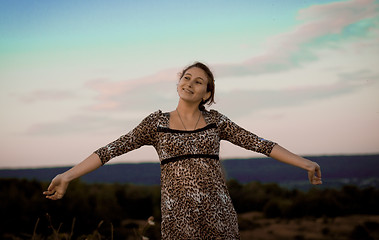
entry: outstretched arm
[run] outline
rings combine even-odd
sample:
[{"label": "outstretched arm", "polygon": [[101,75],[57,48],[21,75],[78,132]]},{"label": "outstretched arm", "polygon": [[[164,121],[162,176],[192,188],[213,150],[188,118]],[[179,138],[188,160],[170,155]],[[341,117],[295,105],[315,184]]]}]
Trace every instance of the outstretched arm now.
[{"label": "outstretched arm", "polygon": [[[211,111],[211,113],[219,117],[220,134],[220,138],[247,149],[264,154],[282,162],[296,166],[306,170],[308,172],[308,176],[310,183],[315,184],[321,184],[321,173],[320,166],[316,163],[301,157],[297,155],[292,153],[275,143],[268,140],[263,139],[252,133],[244,129],[233,122],[225,116],[221,114],[216,111]],[[241,139],[245,139],[242,142]]]},{"label": "outstretched arm", "polygon": [[307,171],[308,172],[308,176],[310,183],[315,185],[322,184],[321,175],[321,171],[320,167],[317,163],[301,157],[289,151],[277,144],[273,147],[273,148],[269,156],[277,160],[294,166],[299,167]]},{"label": "outstretched arm", "polygon": [[155,140],[157,119],[162,111],[158,111],[151,114],[143,120],[138,126],[128,133],[122,136],[116,140],[101,148],[77,165],[65,172],[56,176],[52,181],[47,190],[42,193],[47,196],[46,198],[54,200],[61,199],[66,192],[69,182],[98,168],[104,164],[112,158],[138,148],[144,145],[153,145]]},{"label": "outstretched arm", "polygon": [[68,186],[69,182],[94,170],[98,168],[102,165],[100,158],[97,154],[93,153],[88,157],[77,165],[63,173],[56,176],[52,181],[47,190],[42,193],[49,199],[54,200],[61,199],[65,193]]}]

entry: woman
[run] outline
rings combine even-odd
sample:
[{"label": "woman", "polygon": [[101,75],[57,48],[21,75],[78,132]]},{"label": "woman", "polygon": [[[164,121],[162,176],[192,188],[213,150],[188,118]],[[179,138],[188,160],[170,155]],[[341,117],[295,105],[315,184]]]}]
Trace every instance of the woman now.
[{"label": "woman", "polygon": [[158,111],[151,114],[147,117],[134,129],[113,142],[97,150],[85,160],[66,172],[55,177],[48,188],[44,193],[47,198],[54,200],[62,198],[70,181],[98,168],[114,157],[145,145],[151,145],[155,147],[161,163],[161,209],[162,217],[161,230],[163,239],[239,239],[237,216],[227,189],[218,154],[221,140],[226,140],[240,146],[266,155],[283,162],[305,169],[308,173],[310,184],[321,184],[321,172],[318,164],[291,153],[277,144],[259,137],[235,124],[225,116],[214,110],[206,111],[204,105],[213,103],[215,88],[213,74],[206,65],[197,62],[182,71],[177,88],[179,99],[177,107],[174,111],[165,113]]}]

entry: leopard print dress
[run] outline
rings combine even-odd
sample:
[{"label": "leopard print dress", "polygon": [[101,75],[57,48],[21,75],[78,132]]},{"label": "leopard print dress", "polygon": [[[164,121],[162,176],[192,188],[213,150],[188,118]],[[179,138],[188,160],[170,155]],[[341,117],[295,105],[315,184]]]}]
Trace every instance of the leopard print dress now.
[{"label": "leopard print dress", "polygon": [[169,129],[170,114],[159,111],[152,113],[147,117],[134,129],[113,142],[95,151],[104,164],[112,158],[145,145],[151,145],[155,147],[161,163],[161,208],[162,220],[161,227],[162,239],[239,239],[237,215],[228,192],[222,167],[219,158],[220,141],[225,140],[250,150],[269,155],[275,143],[259,137],[235,124],[225,116],[214,110],[202,112],[206,123],[205,127],[190,131]]}]

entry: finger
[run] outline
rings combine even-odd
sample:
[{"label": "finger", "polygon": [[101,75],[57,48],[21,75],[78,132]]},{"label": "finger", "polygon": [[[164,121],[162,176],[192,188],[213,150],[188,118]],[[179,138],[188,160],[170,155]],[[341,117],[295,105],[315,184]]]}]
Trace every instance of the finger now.
[{"label": "finger", "polygon": [[308,174],[308,178],[310,183],[313,183],[313,180],[315,176],[314,173],[314,171],[309,171]]},{"label": "finger", "polygon": [[319,167],[317,168],[316,169],[316,173],[319,178],[321,178],[321,168]]},{"label": "finger", "polygon": [[57,192],[52,193],[54,194],[48,195],[45,197],[52,200],[57,200],[62,198],[63,196],[64,195]]},{"label": "finger", "polygon": [[317,165],[317,168],[315,170],[315,174],[316,176],[315,175],[316,184],[322,184],[322,177],[321,170],[320,166]]},{"label": "finger", "polygon": [[51,195],[55,193],[56,191],[55,190],[55,186],[51,186],[53,185],[51,183],[47,190],[42,193],[45,195]]},{"label": "finger", "polygon": [[317,185],[322,184],[322,179],[316,176],[314,176],[312,184]]},{"label": "finger", "polygon": [[55,182],[54,184],[54,179],[50,184],[47,189],[49,191],[53,191],[56,186]]},{"label": "finger", "polygon": [[314,185],[317,185],[322,184],[321,177],[318,177],[315,172],[316,171],[309,171],[308,174],[309,182]]},{"label": "finger", "polygon": [[55,191],[56,185],[56,184],[54,180],[54,178],[49,185],[46,191],[44,191],[44,194],[47,195],[53,194],[56,190]]},{"label": "finger", "polygon": [[44,194],[48,196],[52,196],[57,192],[53,191],[45,191]]},{"label": "finger", "polygon": [[52,199],[54,195],[56,192],[54,191],[55,192],[50,191],[46,191],[45,190],[44,195],[46,195],[46,198],[51,199]]},{"label": "finger", "polygon": [[51,196],[46,196],[47,199],[53,200],[57,200],[59,199],[55,196],[53,195]]},{"label": "finger", "polygon": [[45,191],[42,193],[45,195],[51,195],[55,192],[53,191],[47,191],[49,190]]}]

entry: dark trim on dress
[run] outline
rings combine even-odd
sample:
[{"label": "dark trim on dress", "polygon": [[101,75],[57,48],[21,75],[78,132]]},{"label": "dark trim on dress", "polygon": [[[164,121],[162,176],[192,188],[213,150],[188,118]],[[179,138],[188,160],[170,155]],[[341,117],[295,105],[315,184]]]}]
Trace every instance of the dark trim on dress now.
[{"label": "dark trim on dress", "polygon": [[180,130],[168,128],[166,127],[158,126],[157,130],[158,132],[173,133],[195,133],[207,130],[213,128],[217,128],[217,127],[216,123],[212,123],[205,126],[205,127],[193,130]]},{"label": "dark trim on dress", "polygon": [[164,165],[168,163],[174,162],[185,159],[192,158],[207,158],[219,160],[219,155],[209,154],[185,154],[187,155],[182,155],[165,159],[164,158],[161,162],[161,165]]}]

